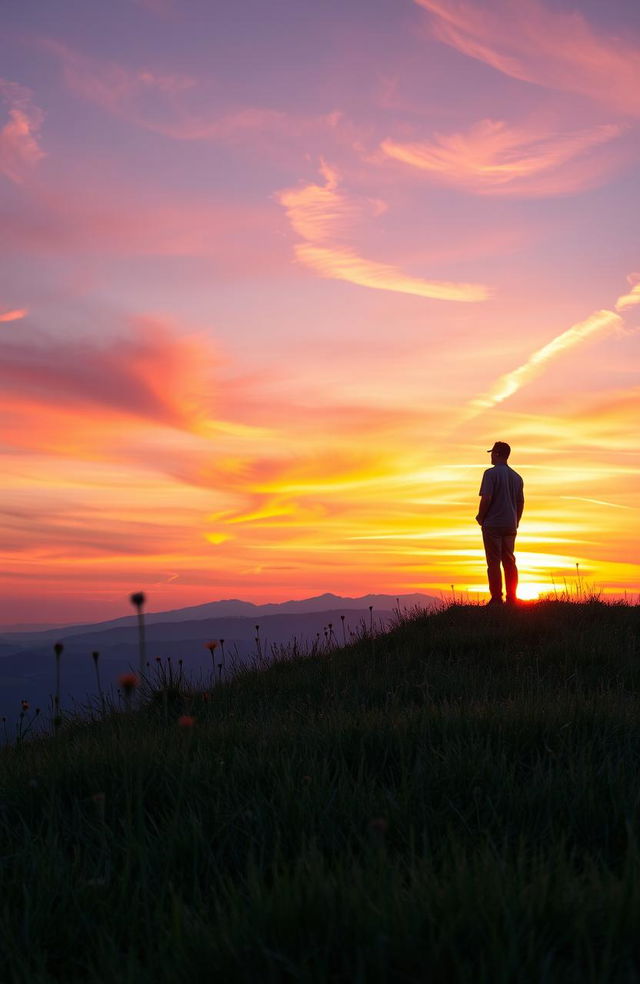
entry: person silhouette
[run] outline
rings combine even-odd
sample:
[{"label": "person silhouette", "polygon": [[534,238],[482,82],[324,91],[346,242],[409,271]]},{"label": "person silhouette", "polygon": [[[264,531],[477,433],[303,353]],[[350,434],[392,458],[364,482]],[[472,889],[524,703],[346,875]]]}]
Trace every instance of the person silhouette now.
[{"label": "person silhouette", "polygon": [[481,527],[486,558],[490,597],[489,605],[503,605],[501,564],[504,571],[506,601],[509,605],[517,602],[518,573],[514,553],[516,535],[524,506],[523,478],[507,464],[511,449],[506,442],[497,441],[490,450],[492,467],[484,472],[479,492],[481,499],[476,520]]}]

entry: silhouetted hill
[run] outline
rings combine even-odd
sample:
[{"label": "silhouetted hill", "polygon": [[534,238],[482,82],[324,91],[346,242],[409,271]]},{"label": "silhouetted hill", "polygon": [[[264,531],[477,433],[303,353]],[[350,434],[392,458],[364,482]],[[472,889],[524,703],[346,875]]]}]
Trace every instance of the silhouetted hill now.
[{"label": "silhouetted hill", "polygon": [[[256,654],[256,625],[260,626],[260,650],[268,656],[271,647],[290,643],[295,639],[304,647],[324,638],[330,622],[336,642],[347,642],[363,623],[369,626],[372,614],[377,628],[387,627],[399,602],[401,610],[432,607],[437,600],[425,595],[404,595],[397,599],[384,595],[369,595],[359,599],[343,599],[330,593],[314,598],[260,606],[241,601],[221,601],[171,612],[150,613],[145,619],[148,662],[170,659],[175,666],[182,659],[185,672],[193,677],[206,679],[213,671],[211,655],[205,644],[211,640],[224,640],[225,662],[224,673],[228,675],[233,665],[244,664]],[[112,621],[33,633],[7,634],[0,638],[0,714],[14,721],[22,699],[28,700],[32,707],[48,708],[54,687],[53,643],[60,640],[64,645],[62,664],[62,704],[67,709],[96,693],[97,687],[92,652],[99,651],[103,684],[107,689],[114,684],[120,674],[138,666],[138,619],[133,615]],[[216,654],[216,664],[222,660],[220,648]]]}]

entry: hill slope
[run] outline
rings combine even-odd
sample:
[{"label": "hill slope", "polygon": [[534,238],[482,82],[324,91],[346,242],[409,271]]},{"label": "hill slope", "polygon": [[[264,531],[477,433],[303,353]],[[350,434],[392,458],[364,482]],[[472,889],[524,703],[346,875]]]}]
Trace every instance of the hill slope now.
[{"label": "hill slope", "polygon": [[[371,595],[356,599],[323,595],[315,598],[260,606],[238,601],[222,601],[171,612],[152,613],[145,616],[147,653],[150,660],[171,658],[175,666],[182,659],[185,672],[195,677],[205,678],[212,672],[211,657],[206,645],[209,640],[226,640],[225,675],[231,666],[246,663],[256,652],[256,625],[260,625],[261,651],[269,653],[270,647],[286,644],[294,639],[310,645],[332,625],[333,634],[342,642],[358,629],[363,620],[369,625],[372,617],[377,628],[384,627],[394,619],[394,609],[408,610],[417,606],[424,608],[436,602],[427,595],[406,595],[397,600],[385,595]],[[49,708],[55,680],[54,643],[60,640],[64,645],[61,700],[64,709],[83,702],[96,691],[95,669],[91,654],[99,651],[104,684],[107,688],[114,685],[119,675],[138,665],[138,630],[136,615],[108,622],[44,632],[0,636],[0,716],[13,721],[23,699],[43,709]]]},{"label": "hill slope", "polygon": [[264,671],[248,671],[209,694],[158,693],[141,711],[63,728],[58,736],[2,752],[4,899],[0,920],[7,945],[0,980],[32,982],[225,980],[230,981],[621,981],[638,981],[637,923],[640,916],[640,857],[637,846],[640,660],[638,607],[547,603],[512,611],[454,607],[321,657],[283,661]]}]

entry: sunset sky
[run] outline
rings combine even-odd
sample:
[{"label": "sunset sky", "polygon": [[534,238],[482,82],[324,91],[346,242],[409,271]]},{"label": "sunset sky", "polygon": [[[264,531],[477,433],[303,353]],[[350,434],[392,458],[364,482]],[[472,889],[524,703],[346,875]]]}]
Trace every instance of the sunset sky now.
[{"label": "sunset sky", "polygon": [[525,483],[526,506],[517,545],[523,597],[574,584],[577,571],[593,589],[637,599],[640,588],[640,8],[636,0],[324,0],[110,0],[9,3],[0,48],[0,345],[2,473],[0,623],[67,622],[129,615],[131,591],[144,590],[154,611],[227,598],[274,602],[328,591],[355,596],[369,592],[486,595],[485,563],[476,515],[480,480],[494,440],[506,440]]}]

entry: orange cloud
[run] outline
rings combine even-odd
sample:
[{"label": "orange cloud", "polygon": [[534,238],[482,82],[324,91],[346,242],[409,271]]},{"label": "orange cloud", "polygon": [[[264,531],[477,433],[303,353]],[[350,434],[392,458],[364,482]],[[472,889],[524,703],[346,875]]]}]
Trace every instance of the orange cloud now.
[{"label": "orange cloud", "polygon": [[387,138],[380,147],[388,156],[418,169],[444,184],[463,188],[476,193],[498,195],[549,195],[572,193],[593,185],[603,178],[611,162],[601,157],[585,157],[589,152],[619,136],[623,129],[616,125],[606,125],[568,133],[555,133],[533,126],[511,126],[505,122],[486,119],[476,124],[466,133],[438,134],[431,141],[399,143]]},{"label": "orange cloud", "polygon": [[0,78],[0,98],[8,107],[9,120],[0,131],[0,173],[14,183],[22,183],[25,177],[44,155],[38,141],[39,130],[43,119],[43,114],[32,102],[29,90]]},{"label": "orange cloud", "polygon": [[[296,244],[295,253],[300,261],[323,277],[341,280],[361,286],[437,299],[473,302],[486,299],[489,295],[488,288],[480,284],[431,281],[408,275],[392,265],[365,258],[339,242],[351,233],[353,224],[364,212],[364,208],[357,205],[340,191],[337,171],[323,163],[322,172],[325,179],[325,185],[312,184],[282,191],[276,197],[284,207],[292,228],[305,242]],[[379,214],[386,206],[380,201],[368,201],[369,210]]]},{"label": "orange cloud", "polygon": [[433,31],[439,40],[511,77],[549,88],[585,96],[617,112],[634,117],[640,116],[640,44],[601,38],[579,12],[562,10],[555,6],[546,6],[535,0],[496,0],[480,3],[469,0],[414,0],[433,15]]},{"label": "orange cloud", "polygon": [[179,337],[166,324],[156,319],[139,317],[131,320],[127,333],[116,338],[102,339],[53,338],[36,332],[25,339],[12,335],[3,337],[0,367],[0,384],[8,407],[55,408],[56,412],[77,413],[78,407],[92,408],[98,417],[102,413],[141,419],[186,430],[195,430],[207,419],[206,378],[216,362],[212,347],[198,339]]},{"label": "orange cloud", "polygon": [[0,314],[0,323],[7,323],[23,319],[28,313],[27,309],[17,309],[13,310],[10,310]]}]

